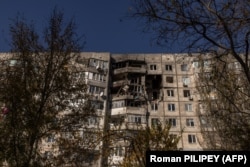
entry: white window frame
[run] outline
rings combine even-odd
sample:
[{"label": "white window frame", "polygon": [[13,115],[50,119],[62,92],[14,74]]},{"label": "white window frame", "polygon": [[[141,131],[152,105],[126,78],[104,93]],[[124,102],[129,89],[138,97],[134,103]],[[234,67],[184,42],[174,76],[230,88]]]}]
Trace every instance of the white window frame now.
[{"label": "white window frame", "polygon": [[177,125],[177,119],[175,118],[169,118],[168,120],[168,124],[172,125],[170,126],[172,127],[176,127]]},{"label": "white window frame", "polygon": [[168,111],[174,112],[175,110],[175,104],[173,103],[169,103],[168,106]]},{"label": "white window frame", "polygon": [[174,97],[174,90],[170,89],[168,89],[167,92],[167,96],[170,97]]},{"label": "white window frame", "polygon": [[182,77],[182,78],[183,85],[187,85],[186,86],[190,84],[190,77]]},{"label": "white window frame", "polygon": [[188,142],[189,144],[193,144],[196,143],[196,136],[192,134],[188,134]]},{"label": "white window frame", "polygon": [[150,70],[157,70],[157,65],[155,64],[151,64],[150,66]]},{"label": "white window frame", "polygon": [[189,127],[194,127],[195,126],[194,119],[192,118],[187,118],[186,121],[186,125]]},{"label": "white window frame", "polygon": [[165,70],[168,71],[172,71],[173,70],[173,66],[169,64],[166,64],[165,66]]},{"label": "white window frame", "polygon": [[117,156],[124,156],[124,154],[123,147],[121,146],[117,146],[115,147],[114,148],[114,154],[112,155]]},{"label": "white window frame", "polygon": [[189,104],[184,104],[185,110],[185,111],[192,112],[192,104],[188,103]]},{"label": "white window frame", "polygon": [[155,103],[151,103],[151,110],[153,111],[157,111],[158,109],[158,104],[154,102]]},{"label": "white window frame", "polygon": [[157,118],[151,118],[151,126],[155,126],[158,125],[158,124],[160,120]]},{"label": "white window frame", "polygon": [[145,121],[146,121],[144,116],[138,115],[128,115],[128,122],[133,123],[139,123],[137,124],[145,123]]}]

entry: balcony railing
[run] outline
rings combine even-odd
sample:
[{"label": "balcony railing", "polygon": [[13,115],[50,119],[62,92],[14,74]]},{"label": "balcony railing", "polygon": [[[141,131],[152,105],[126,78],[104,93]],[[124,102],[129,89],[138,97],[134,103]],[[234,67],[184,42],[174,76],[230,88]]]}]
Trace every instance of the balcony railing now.
[{"label": "balcony railing", "polygon": [[146,115],[146,110],[145,108],[137,107],[121,107],[119,108],[115,108],[111,110],[111,115],[119,115],[130,114],[145,115]]}]

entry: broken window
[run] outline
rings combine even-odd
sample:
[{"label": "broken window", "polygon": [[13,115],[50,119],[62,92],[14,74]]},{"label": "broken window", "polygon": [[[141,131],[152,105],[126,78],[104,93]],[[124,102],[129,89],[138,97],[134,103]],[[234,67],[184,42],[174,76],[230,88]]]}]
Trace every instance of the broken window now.
[{"label": "broken window", "polygon": [[157,66],[154,64],[155,65],[150,65],[150,70],[157,70]]},{"label": "broken window", "polygon": [[139,78],[132,78],[130,81],[131,84],[141,84],[141,77],[137,77]]},{"label": "broken window", "polygon": [[190,90],[183,90],[183,93],[184,97],[190,97]]},{"label": "broken window", "polygon": [[158,98],[158,93],[154,91],[153,94],[153,100],[159,99]]},{"label": "broken window", "polygon": [[173,83],[174,81],[173,77],[169,76],[166,77],[166,82],[169,83]]}]

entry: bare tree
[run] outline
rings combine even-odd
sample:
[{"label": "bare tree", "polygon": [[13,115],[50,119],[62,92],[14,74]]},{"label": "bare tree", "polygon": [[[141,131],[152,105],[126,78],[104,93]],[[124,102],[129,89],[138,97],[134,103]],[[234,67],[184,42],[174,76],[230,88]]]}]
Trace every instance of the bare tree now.
[{"label": "bare tree", "polygon": [[[48,25],[42,34],[37,33],[33,24],[28,24],[25,20],[16,19],[10,27],[12,52],[1,58],[1,68],[0,72],[1,78],[1,91],[0,95],[2,107],[2,117],[0,123],[0,162],[4,162],[11,166],[21,167],[36,166],[47,166],[64,164],[68,163],[72,166],[78,166],[71,161],[73,158],[75,163],[86,161],[88,154],[93,152],[90,147],[90,142],[87,147],[85,140],[90,140],[91,136],[87,139],[82,136],[86,128],[83,124],[88,118],[96,115],[86,92],[87,88],[84,79],[82,68],[77,63],[78,58],[81,47],[80,40],[75,32],[75,24],[73,20],[65,23],[63,13],[54,9],[48,21]],[[52,143],[50,150],[43,146],[44,142],[48,144]],[[79,148],[74,150],[74,154],[72,154],[72,148]],[[65,143],[71,143],[70,146]],[[81,159],[75,159],[81,156]]]},{"label": "bare tree", "polygon": [[[180,41],[186,46],[184,51],[191,52],[197,52],[202,55],[206,54],[210,54],[209,58],[213,65],[210,71],[211,78],[206,79],[207,73],[201,70],[203,77],[199,77],[204,80],[197,86],[202,86],[198,89],[203,97],[203,103],[205,104],[210,116],[214,116],[213,122],[218,135],[221,139],[221,143],[230,146],[237,141],[237,148],[232,148],[221,146],[224,149],[246,149],[245,145],[249,145],[249,131],[250,127],[249,120],[249,107],[250,101],[249,86],[250,82],[249,59],[249,37],[250,33],[249,29],[250,23],[250,1],[230,0],[224,1],[202,0],[136,0],[131,11],[133,17],[138,18],[146,25],[144,30],[156,33],[158,43],[163,44],[167,42],[173,42]],[[216,93],[216,99],[210,99],[211,89]],[[231,64],[237,64],[237,68],[230,68]],[[202,57],[202,62],[205,62],[206,57]]]},{"label": "bare tree", "polygon": [[249,84],[242,71],[239,65],[235,60],[230,57],[221,58],[219,62],[212,59],[205,59],[204,61],[204,56],[200,56],[199,62],[201,65],[198,70],[199,72],[197,76],[198,77],[197,86],[198,91],[202,99],[199,110],[201,119],[205,126],[201,127],[203,131],[204,137],[208,139],[206,145],[211,149],[236,150],[240,149],[242,150],[249,149],[249,132],[250,128],[249,121],[249,106],[250,102],[249,97]]}]

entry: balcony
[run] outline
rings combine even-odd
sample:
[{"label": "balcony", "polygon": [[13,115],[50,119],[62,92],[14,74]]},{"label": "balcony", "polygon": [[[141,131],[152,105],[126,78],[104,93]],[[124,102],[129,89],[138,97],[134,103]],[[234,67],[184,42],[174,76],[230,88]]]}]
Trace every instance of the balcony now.
[{"label": "balcony", "polygon": [[105,82],[107,81],[100,82],[102,81],[97,81],[88,79],[86,83],[86,84],[91,85],[97,86],[100,87],[106,88],[107,83]]},{"label": "balcony", "polygon": [[119,115],[131,114],[140,115],[146,115],[146,110],[145,108],[135,107],[119,107],[121,108],[117,108],[111,109],[111,114],[112,116]]},{"label": "balcony", "polygon": [[124,130],[143,130],[141,129],[146,128],[147,124],[145,123],[137,123],[133,122],[135,123],[128,122],[124,122],[120,125],[116,124],[117,125],[113,124],[110,124],[110,130],[117,130],[119,129],[122,133],[123,131]]},{"label": "balcony", "polygon": [[118,80],[120,81],[116,81],[112,82],[112,86],[114,87],[118,87],[126,85],[128,82],[129,81],[123,80]]},{"label": "balcony", "polygon": [[142,67],[126,67],[115,69],[114,68],[113,74],[115,75],[125,73],[146,73],[146,69],[143,65]]},{"label": "balcony", "polygon": [[130,99],[134,99],[134,96],[132,95],[112,95],[112,100],[117,100]]}]

